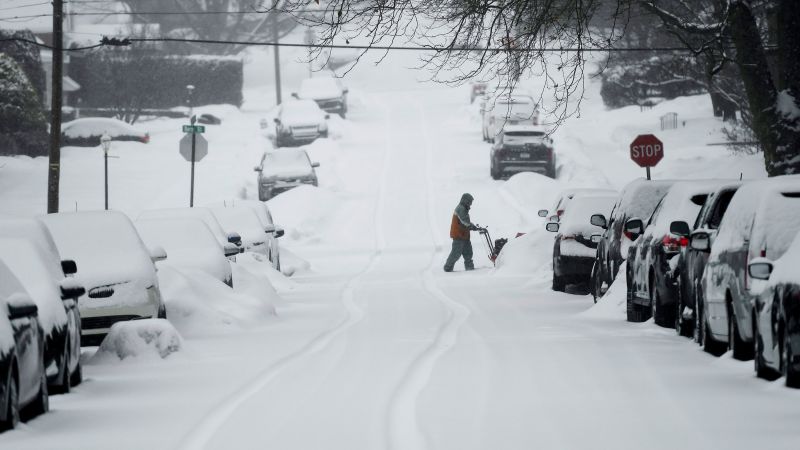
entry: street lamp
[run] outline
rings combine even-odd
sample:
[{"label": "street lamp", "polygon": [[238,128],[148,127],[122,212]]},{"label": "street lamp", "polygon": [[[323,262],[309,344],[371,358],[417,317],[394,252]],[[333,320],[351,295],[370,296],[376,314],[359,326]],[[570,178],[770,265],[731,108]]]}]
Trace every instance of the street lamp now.
[{"label": "street lamp", "polygon": [[110,135],[105,131],[100,140],[103,148],[104,154],[104,161],[105,183],[105,210],[108,210],[108,154],[110,149],[111,143],[111,139]]}]

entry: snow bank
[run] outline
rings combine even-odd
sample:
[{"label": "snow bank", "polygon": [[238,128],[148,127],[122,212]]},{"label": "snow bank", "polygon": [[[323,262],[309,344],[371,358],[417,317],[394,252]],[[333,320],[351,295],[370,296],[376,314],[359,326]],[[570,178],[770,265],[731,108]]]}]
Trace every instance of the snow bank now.
[{"label": "snow bank", "polygon": [[530,172],[522,172],[514,175],[507,180],[500,189],[501,193],[508,202],[529,222],[536,224],[541,223],[541,218],[538,217],[537,213],[539,209],[549,208],[562,188],[556,180],[543,175]]},{"label": "snow bank", "polygon": [[548,279],[552,274],[552,265],[553,235],[542,228],[540,228],[517,238],[510,239],[503,248],[496,262],[496,272],[506,274],[519,274],[532,275],[541,280]]},{"label": "snow bank", "polygon": [[280,251],[281,265],[281,274],[288,276],[292,276],[300,272],[307,271],[311,268],[310,262],[299,256],[295,253],[282,246]]},{"label": "snow bank", "polygon": [[294,264],[300,263],[300,265],[305,264],[305,268],[311,265],[308,262],[298,257],[294,253],[282,248],[281,251],[281,262],[283,271],[284,257],[288,259],[286,263],[289,274],[285,274],[275,269],[272,265],[257,254],[253,253],[238,254],[236,264],[259,276],[265,276],[274,290],[279,291],[293,290],[296,286],[296,283],[288,278],[291,274],[300,269]]},{"label": "snow bank", "polygon": [[164,359],[170,355],[181,350],[183,341],[179,333],[169,321],[162,319],[146,319],[134,321],[118,322],[113,325],[91,362],[105,363],[132,358]]},{"label": "snow bank", "polygon": [[270,209],[286,231],[285,238],[297,241],[311,241],[318,239],[317,235],[321,227],[336,210],[340,202],[335,195],[326,190],[307,185],[297,187],[279,195],[267,202]]},{"label": "snow bank", "polygon": [[619,320],[626,320],[626,303],[627,289],[625,276],[626,272],[627,262],[623,262],[619,269],[617,276],[603,297],[598,299],[598,302],[592,307],[578,314],[585,317],[601,318]]},{"label": "snow bank", "polygon": [[[199,336],[234,330],[246,329],[272,319],[275,315],[275,303],[280,299],[266,276],[253,275],[253,271],[242,268],[240,263],[232,264],[234,284],[234,289],[200,271],[165,266],[158,272],[160,288],[166,305],[168,318],[184,336]],[[240,259],[246,259],[246,255],[240,255]]]}]

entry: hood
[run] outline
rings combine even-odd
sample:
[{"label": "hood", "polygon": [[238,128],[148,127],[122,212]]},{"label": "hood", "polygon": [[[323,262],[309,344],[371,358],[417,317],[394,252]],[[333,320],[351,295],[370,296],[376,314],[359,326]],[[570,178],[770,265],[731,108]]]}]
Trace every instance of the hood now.
[{"label": "hood", "polygon": [[464,193],[461,198],[460,203],[462,205],[466,207],[466,208],[470,208],[472,203],[474,199],[472,195],[468,193]]}]

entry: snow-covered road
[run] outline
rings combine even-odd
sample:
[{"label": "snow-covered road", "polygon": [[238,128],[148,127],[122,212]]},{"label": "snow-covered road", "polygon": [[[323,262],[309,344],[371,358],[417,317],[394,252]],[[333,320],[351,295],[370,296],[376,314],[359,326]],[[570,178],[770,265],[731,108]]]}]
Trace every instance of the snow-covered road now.
[{"label": "snow-covered road", "polygon": [[[326,175],[341,202],[320,226],[315,239],[298,240],[293,250],[311,262],[313,270],[294,277],[295,289],[282,293],[286,303],[278,305],[278,320],[248,331],[186,340],[186,350],[163,361],[132,361],[86,367],[87,381],[72,394],[51,399],[53,412],[0,437],[1,449],[340,449],[345,450],[592,449],[797,449],[800,444],[800,393],[755,378],[750,364],[706,355],[690,342],[650,323],[629,324],[609,306],[593,311],[591,297],[551,292],[542,277],[491,270],[478,235],[473,237],[478,271],[446,274],[440,270],[449,247],[449,218],[462,192],[470,192],[476,197],[472,220],[490,225],[498,238],[530,226],[530,217],[511,203],[502,183],[488,179],[488,148],[479,140],[480,129],[465,120],[463,93],[445,89],[365,93],[350,117],[352,130],[334,145],[311,147],[312,156],[323,162],[320,184],[326,189]],[[555,192],[527,193],[549,199]]]}]

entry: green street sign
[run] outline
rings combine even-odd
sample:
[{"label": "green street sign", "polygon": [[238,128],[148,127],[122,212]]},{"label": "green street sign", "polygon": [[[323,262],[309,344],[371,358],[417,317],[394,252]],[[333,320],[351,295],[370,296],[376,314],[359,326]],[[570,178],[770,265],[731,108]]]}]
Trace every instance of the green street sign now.
[{"label": "green street sign", "polygon": [[202,125],[183,125],[181,130],[185,133],[204,133],[206,128]]}]

